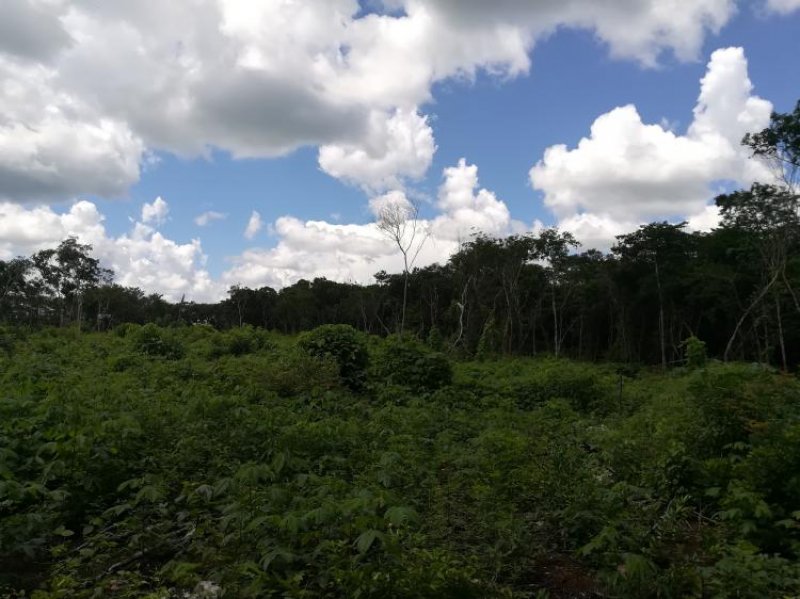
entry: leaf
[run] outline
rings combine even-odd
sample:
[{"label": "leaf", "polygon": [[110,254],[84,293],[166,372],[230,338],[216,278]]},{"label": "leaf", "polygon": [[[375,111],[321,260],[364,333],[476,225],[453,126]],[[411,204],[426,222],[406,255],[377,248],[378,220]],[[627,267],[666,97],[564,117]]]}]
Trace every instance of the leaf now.
[{"label": "leaf", "polygon": [[142,501],[155,502],[159,501],[162,497],[162,492],[156,486],[152,485],[146,485],[139,490],[136,495],[135,500],[138,503]]},{"label": "leaf", "polygon": [[412,508],[403,506],[395,506],[387,509],[384,515],[384,519],[392,526],[398,527],[416,520],[417,518],[417,513]]},{"label": "leaf", "polygon": [[214,489],[210,485],[204,484],[199,486],[195,489],[195,493],[207,501],[209,501],[213,498],[214,494]]},{"label": "leaf", "polygon": [[379,531],[374,529],[370,529],[361,534],[356,540],[355,545],[360,554],[365,554],[370,548],[376,540],[383,542],[385,535]]},{"label": "leaf", "polygon": [[267,571],[272,563],[276,560],[279,559],[285,562],[290,562],[294,559],[294,555],[286,549],[282,548],[278,548],[269,552],[262,557],[259,563],[263,570]]},{"label": "leaf", "polygon": [[74,532],[66,528],[62,525],[59,525],[53,532],[55,535],[63,537],[70,537],[74,535]]}]

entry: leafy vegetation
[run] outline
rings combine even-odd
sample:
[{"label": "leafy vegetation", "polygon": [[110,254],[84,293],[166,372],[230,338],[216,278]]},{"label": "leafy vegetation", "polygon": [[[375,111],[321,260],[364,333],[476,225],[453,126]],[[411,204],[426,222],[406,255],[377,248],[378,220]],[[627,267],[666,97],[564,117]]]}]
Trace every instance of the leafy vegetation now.
[{"label": "leafy vegetation", "polygon": [[788,597],[800,595],[800,384],[795,378],[754,365],[706,361],[699,339],[686,342],[686,364],[667,372],[583,363],[553,358],[508,358],[457,362],[407,337],[365,338],[342,327],[326,327],[299,340],[248,328],[223,333],[202,325],[166,329],[150,325],[89,334],[70,328],[30,331],[3,329],[0,356],[0,597],[70,598],[107,597],[540,597]]}]

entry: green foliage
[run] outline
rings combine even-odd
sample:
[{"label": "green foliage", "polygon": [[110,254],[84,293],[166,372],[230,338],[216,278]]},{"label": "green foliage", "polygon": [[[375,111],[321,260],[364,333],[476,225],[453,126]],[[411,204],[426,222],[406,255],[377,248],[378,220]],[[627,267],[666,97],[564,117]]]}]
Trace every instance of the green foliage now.
[{"label": "green foliage", "polygon": [[478,363],[473,363],[463,369],[457,381],[466,386],[480,389],[484,392],[512,399],[519,408],[529,410],[540,406],[550,399],[560,398],[568,400],[575,409],[584,410],[610,410],[613,406],[611,390],[612,380],[611,376],[596,366],[555,359],[532,360],[528,359],[509,359],[496,364],[485,365]]},{"label": "green foliage", "polygon": [[8,357],[12,357],[16,343],[20,340],[24,340],[27,335],[19,328],[0,326],[0,355],[4,354]]},{"label": "green foliage", "polygon": [[476,349],[476,358],[479,360],[484,360],[496,355],[500,347],[500,334],[496,324],[494,313],[492,312],[485,323]]},{"label": "green foliage", "polygon": [[131,336],[141,329],[141,325],[134,323],[122,323],[114,328],[113,331],[116,335],[123,338]]},{"label": "green foliage", "polygon": [[430,348],[435,351],[440,352],[444,350],[444,338],[439,328],[435,326],[432,326],[429,331],[427,338],[427,343]]},{"label": "green foliage", "polygon": [[134,349],[143,354],[149,356],[158,356],[173,360],[181,358],[184,354],[184,348],[173,332],[163,329],[152,323],[149,323],[140,328],[134,330],[130,335]]},{"label": "green foliage", "polygon": [[696,369],[705,367],[707,359],[706,347],[706,343],[694,336],[691,336],[683,341],[682,345],[684,348],[684,356],[687,367],[691,369]]},{"label": "green foliage", "polygon": [[343,385],[337,360],[303,351],[290,339],[244,329],[242,336],[262,335],[272,343],[249,352],[211,355],[208,349],[228,334],[194,326],[155,331],[185,346],[183,358],[160,360],[137,349],[141,328],[124,337],[54,329],[17,337],[13,355],[0,361],[0,597],[54,599],[102,597],[395,597],[399,599],[546,597],[792,597],[800,594],[800,472],[800,381],[753,366],[710,363],[694,372],[652,373],[645,370],[619,387],[616,365],[596,365],[553,359],[503,359],[455,364],[452,383],[429,373],[418,365],[438,355],[425,345],[408,339],[374,340],[374,374],[406,373],[352,395]]},{"label": "green foliage", "polygon": [[369,358],[366,342],[362,334],[349,325],[323,325],[301,335],[298,340],[298,346],[310,355],[320,358],[329,358],[334,360],[338,366],[341,379],[351,390],[361,390],[365,381]]},{"label": "green foliage", "polygon": [[267,332],[249,325],[232,329],[223,333],[210,334],[211,345],[208,351],[210,357],[218,357],[224,355],[240,356],[261,351],[271,351],[276,349],[276,345],[272,340]]},{"label": "green foliage", "polygon": [[449,361],[445,355],[439,352],[435,352],[411,337],[393,335],[386,338],[377,352],[374,360],[373,377],[380,384],[405,387],[417,393],[430,392],[450,384],[452,377],[452,369]]}]

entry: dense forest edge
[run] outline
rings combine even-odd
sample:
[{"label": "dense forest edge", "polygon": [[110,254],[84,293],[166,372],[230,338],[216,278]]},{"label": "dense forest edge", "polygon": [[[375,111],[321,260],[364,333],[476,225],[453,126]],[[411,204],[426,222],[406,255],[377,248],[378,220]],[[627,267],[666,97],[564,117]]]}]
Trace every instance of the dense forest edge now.
[{"label": "dense forest edge", "polygon": [[480,350],[520,356],[546,353],[583,360],[606,360],[667,366],[681,362],[683,340],[693,336],[705,341],[710,356],[725,360],[754,361],[793,370],[800,361],[800,218],[796,181],[800,164],[800,101],[793,113],[773,114],[770,128],[743,138],[755,158],[770,166],[775,180],[715,198],[722,218],[720,226],[708,233],[688,232],[685,223],[654,222],[619,237],[609,253],[582,250],[571,234],[553,229],[499,239],[476,234],[445,264],[406,269],[399,274],[377,273],[373,285],[344,284],[324,279],[303,280],[280,290],[232,286],[225,300],[215,304],[165,301],[160,295],[113,283],[113,274],[91,256],[91,247],[69,238],[55,248],[0,263],[0,320],[8,324],[29,327],[72,324],[90,330],[105,330],[124,322],[169,325],[204,323],[223,329],[246,324],[292,334],[326,324],[347,324],[369,334],[411,333],[422,339],[439,336],[451,350],[472,357]]},{"label": "dense forest edge", "polygon": [[800,165],[800,102],[793,113],[774,114],[769,128],[743,139],[755,156],[773,167],[774,181],[717,197],[722,223],[709,233],[688,232],[684,223],[651,223],[618,238],[610,253],[580,250],[570,234],[553,229],[499,239],[476,234],[446,264],[377,275],[374,285],[352,285],[316,278],[280,290],[233,287],[220,303],[167,302],[161,296],[114,284],[112,274],[76,239],[0,265],[0,598],[145,597],[150,599],[246,597],[549,598],[588,597],[800,598],[800,358],[800,214],[796,190]]}]

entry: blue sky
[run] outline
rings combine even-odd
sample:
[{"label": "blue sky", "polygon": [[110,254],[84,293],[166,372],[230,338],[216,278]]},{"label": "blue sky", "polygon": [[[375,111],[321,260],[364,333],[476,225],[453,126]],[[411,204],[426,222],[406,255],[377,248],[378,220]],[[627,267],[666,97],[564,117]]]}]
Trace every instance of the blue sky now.
[{"label": "blue sky", "polygon": [[[213,46],[203,38],[171,40],[168,20],[187,18],[177,9],[164,12],[165,32],[138,29],[155,15],[118,13],[83,15],[73,6],[58,14],[35,0],[18,0],[19,15],[35,14],[27,47],[0,48],[0,78],[32,90],[41,107],[9,103],[6,114],[37,134],[75,132],[76,151],[60,165],[57,144],[10,126],[0,137],[0,172],[23,182],[0,188],[0,253],[24,253],[65,232],[85,237],[122,275],[122,282],[166,293],[212,298],[232,283],[280,285],[317,275],[361,281],[385,265],[396,266],[391,250],[373,247],[374,235],[365,229],[336,229],[343,225],[370,225],[383,198],[419,202],[421,216],[443,235],[422,254],[423,261],[443,260],[467,231],[485,227],[493,235],[556,224],[583,233],[588,245],[603,245],[616,232],[653,218],[690,218],[706,225],[713,216],[703,211],[719,178],[743,185],[759,175],[729,155],[724,167],[712,163],[712,153],[726,154],[741,130],[722,131],[731,97],[748,123],[764,124],[770,108],[787,112],[800,97],[800,2],[781,0],[733,3],[727,0],[695,0],[686,3],[693,20],[659,16],[661,0],[642,2],[653,6],[626,25],[624,12],[599,13],[578,27],[566,15],[538,14],[508,0],[487,16],[485,6],[467,2],[462,12],[474,10],[476,21],[467,27],[448,10],[449,0],[408,0],[406,10],[363,20],[364,11],[348,15],[348,0],[337,0],[348,29],[330,42],[350,64],[310,85],[338,90],[319,107],[304,111],[296,125],[292,110],[307,100],[289,77],[257,88],[250,122],[234,106],[249,89],[246,76],[292,67],[321,43],[315,26],[331,18],[312,2],[304,19],[309,31],[291,32],[276,52],[271,28],[299,21],[263,1],[262,29],[248,26],[254,15],[230,15],[224,0],[207,0],[236,31],[225,31],[218,44],[237,44],[239,63],[256,55],[223,108],[191,115],[184,124],[165,116],[177,94],[199,104],[205,100],[195,83],[173,86],[175,71],[159,73],[159,51],[172,46],[212,74]],[[437,146],[431,157],[422,146],[403,150],[380,166],[358,164],[356,150],[390,155],[380,131],[398,110],[412,111],[403,124]],[[416,34],[407,40],[408,62],[386,41],[384,26],[398,26],[402,20],[432,20],[453,37],[443,49]],[[702,79],[708,72],[708,127],[690,134]],[[581,152],[572,152],[598,117],[610,114],[608,131]],[[131,65],[124,48],[125,35],[135,35],[154,55]],[[45,26],[62,28],[75,41],[55,49],[44,47]],[[58,120],[43,116],[54,110],[47,98],[68,95],[86,109],[61,110]],[[322,144],[340,148],[353,159],[325,167],[318,153]],[[666,160],[669,166],[651,190],[636,174]],[[46,186],[33,166],[37,152],[25,152],[28,143],[51,158]],[[536,178],[530,172],[552,145],[566,144],[566,154],[545,164]],[[169,211],[144,223],[141,207],[161,196]],[[639,146],[628,167],[596,160],[607,154],[625,156]],[[99,143],[88,128],[111,120],[116,128]],[[264,225],[250,240],[242,234],[254,210]],[[25,80],[33,63],[50,70],[52,80]],[[699,176],[690,161],[671,156],[685,147],[706,170]],[[99,78],[114,67],[131,72],[108,84]],[[209,210],[225,216],[200,227],[193,220]],[[299,88],[319,74],[317,53],[305,79],[298,73]],[[99,27],[124,26],[119,38],[103,38]],[[308,232],[306,221],[326,221],[324,232]],[[634,104],[641,120],[613,109]],[[209,77],[209,89],[226,85],[225,76]],[[100,63],[92,39],[110,50]],[[216,25],[211,11],[208,24],[198,17],[197,32]],[[643,29],[642,38],[630,39],[625,26]],[[494,26],[480,30],[489,19],[508,28],[499,34]],[[369,111],[369,117],[354,116],[352,130],[344,122],[359,111]],[[111,183],[95,174],[120,172]],[[29,222],[25,236],[11,223]],[[427,59],[430,72],[414,79]],[[458,239],[447,235],[459,220]],[[744,50],[713,56],[725,47]],[[396,104],[390,88],[396,84],[400,92]],[[360,137],[353,130],[377,126]],[[296,219],[273,227],[286,215]],[[398,76],[381,83],[387,71]]]}]

